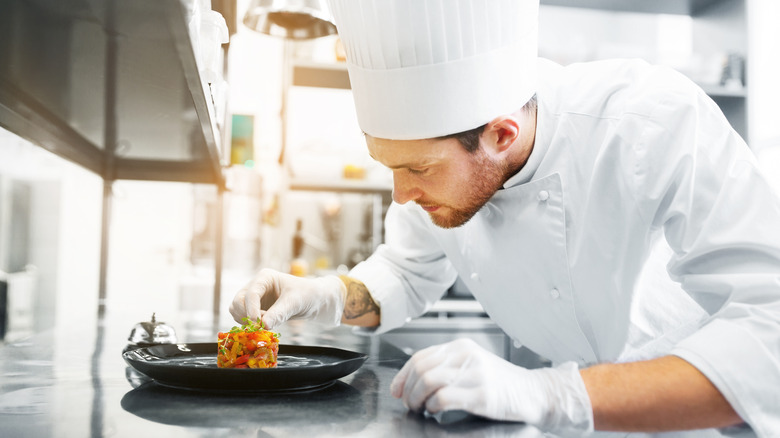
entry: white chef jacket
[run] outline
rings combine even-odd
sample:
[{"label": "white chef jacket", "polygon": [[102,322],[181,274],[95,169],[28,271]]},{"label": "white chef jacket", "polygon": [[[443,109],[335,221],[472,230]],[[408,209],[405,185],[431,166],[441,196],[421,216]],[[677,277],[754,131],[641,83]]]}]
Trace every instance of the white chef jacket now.
[{"label": "white chef jacket", "polygon": [[[760,172],[751,151],[729,124],[716,104],[688,79],[670,69],[651,66],[640,60],[616,60],[560,66],[540,59],[537,130],[534,148],[526,166],[509,180],[469,222],[455,229],[437,228],[417,204],[391,205],[386,218],[386,240],[369,259],[355,267],[350,275],[364,282],[382,308],[379,333],[399,326],[426,311],[459,276],[492,319],[512,338],[555,363],[572,360],[582,365],[674,353],[697,367],[713,382],[758,436],[780,436],[780,201]],[[658,241],[670,248],[665,272],[677,283],[677,291],[639,280]],[[645,329],[659,320],[660,333]]]}]

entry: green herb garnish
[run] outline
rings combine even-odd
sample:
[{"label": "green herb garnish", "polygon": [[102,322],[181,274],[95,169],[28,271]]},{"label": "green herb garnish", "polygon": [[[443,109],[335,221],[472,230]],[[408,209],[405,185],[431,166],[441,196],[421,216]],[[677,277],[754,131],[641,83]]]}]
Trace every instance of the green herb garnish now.
[{"label": "green herb garnish", "polygon": [[[241,318],[244,323],[242,326],[233,326],[229,332],[230,333],[249,332],[253,332],[266,331],[264,324],[259,317],[254,321],[247,317]],[[279,333],[273,332],[273,336],[277,338],[281,337]]]}]

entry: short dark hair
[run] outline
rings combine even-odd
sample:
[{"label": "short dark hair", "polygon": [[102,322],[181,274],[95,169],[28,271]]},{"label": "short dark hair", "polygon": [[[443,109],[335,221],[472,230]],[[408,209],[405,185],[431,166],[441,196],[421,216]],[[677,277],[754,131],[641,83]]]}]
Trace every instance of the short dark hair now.
[{"label": "short dark hair", "polygon": [[[457,139],[466,150],[471,153],[475,152],[479,146],[479,139],[487,124],[480,125],[482,126],[465,131],[440,137],[437,139],[446,139],[453,138]],[[528,112],[535,111],[537,107],[537,98],[535,93],[523,107],[523,111]]]}]

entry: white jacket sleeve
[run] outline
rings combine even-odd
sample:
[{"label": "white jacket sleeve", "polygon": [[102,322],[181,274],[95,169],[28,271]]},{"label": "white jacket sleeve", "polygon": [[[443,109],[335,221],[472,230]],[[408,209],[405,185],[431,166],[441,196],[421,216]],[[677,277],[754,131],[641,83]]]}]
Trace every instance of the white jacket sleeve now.
[{"label": "white jacket sleeve", "polygon": [[388,210],[385,221],[385,243],[379,246],[373,255],[355,267],[349,275],[363,282],[380,306],[381,312],[381,323],[374,333],[381,333],[401,326],[409,320],[422,314],[445,293],[454,282],[458,275],[429,230],[432,225],[418,206],[411,202],[403,205],[393,203]]},{"label": "white jacket sleeve", "polygon": [[[680,99],[672,93],[660,97],[650,126],[637,148],[647,155],[636,172],[637,190],[647,202],[643,213],[653,226],[662,228],[674,254],[668,265],[669,274],[711,316],[699,330],[676,345],[672,352],[698,368],[715,384],[739,414],[760,437],[776,436],[780,428],[780,277],[780,199],[759,171],[754,157],[742,140],[729,126],[717,106],[701,91]],[[681,107],[681,100],[689,103]]]}]

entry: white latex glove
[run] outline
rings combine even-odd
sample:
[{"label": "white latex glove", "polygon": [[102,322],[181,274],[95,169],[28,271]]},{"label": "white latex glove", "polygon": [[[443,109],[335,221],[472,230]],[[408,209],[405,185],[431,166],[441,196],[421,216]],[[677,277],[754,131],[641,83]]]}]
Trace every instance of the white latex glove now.
[{"label": "white latex glove", "polygon": [[258,275],[236,294],[228,310],[237,322],[242,322],[242,318],[247,317],[254,321],[260,317],[266,328],[271,329],[290,319],[309,319],[328,326],[335,326],[340,323],[346,296],[346,286],[337,276],[328,276],[316,278],[301,278],[269,269],[262,269]]},{"label": "white latex glove", "polygon": [[593,432],[593,419],[591,403],[576,363],[568,362],[558,367],[530,370],[512,364],[486,350],[470,339],[460,339],[446,344],[430,347],[414,354],[391,382],[391,395],[402,399],[407,408],[416,411],[425,411],[432,414],[452,410],[462,410],[477,415],[497,420],[526,422],[544,431],[564,436],[583,436]]}]

